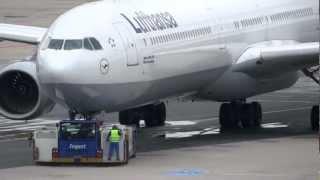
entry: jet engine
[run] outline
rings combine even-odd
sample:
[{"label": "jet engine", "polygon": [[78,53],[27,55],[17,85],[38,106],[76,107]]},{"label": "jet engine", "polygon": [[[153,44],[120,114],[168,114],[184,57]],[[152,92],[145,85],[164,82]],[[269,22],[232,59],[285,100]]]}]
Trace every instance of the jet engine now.
[{"label": "jet engine", "polygon": [[0,70],[0,114],[8,118],[16,120],[27,120],[39,117],[39,116],[52,110],[55,104],[55,103],[46,96],[41,89],[36,73],[36,65],[34,61],[21,61],[9,65]]}]

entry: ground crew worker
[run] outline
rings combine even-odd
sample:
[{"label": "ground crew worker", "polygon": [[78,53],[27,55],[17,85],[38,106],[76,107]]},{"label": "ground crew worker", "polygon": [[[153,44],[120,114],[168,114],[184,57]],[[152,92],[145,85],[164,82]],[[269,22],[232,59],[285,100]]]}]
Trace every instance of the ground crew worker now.
[{"label": "ground crew worker", "polygon": [[111,130],[110,130],[108,134],[107,141],[111,142],[110,143],[109,148],[108,159],[110,162],[112,155],[113,157],[113,152],[116,151],[117,158],[118,162],[120,160],[119,153],[119,143],[121,139],[122,133],[120,129],[115,125],[113,125]]}]

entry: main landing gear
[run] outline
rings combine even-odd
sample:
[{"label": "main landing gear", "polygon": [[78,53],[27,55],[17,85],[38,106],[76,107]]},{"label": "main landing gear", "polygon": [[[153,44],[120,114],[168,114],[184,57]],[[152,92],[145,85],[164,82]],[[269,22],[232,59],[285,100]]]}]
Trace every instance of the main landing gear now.
[{"label": "main landing gear", "polygon": [[260,103],[256,102],[249,103],[239,102],[234,102],[230,103],[223,103],[220,108],[220,112],[219,117],[220,122],[221,130],[234,129],[241,127],[246,128],[258,128],[261,126],[262,114],[262,109]]},{"label": "main landing gear", "polygon": [[316,105],[315,107],[314,105],[311,111],[311,127],[313,131],[319,131],[319,105]]},{"label": "main landing gear", "polygon": [[166,107],[164,103],[159,103],[161,104],[153,105],[149,105],[133,109],[123,111],[119,112],[119,122],[124,125],[138,125],[140,120],[145,120],[146,127],[150,127],[161,126],[165,124],[166,116]]},{"label": "main landing gear", "polygon": [[[220,115],[219,115],[221,130],[227,130],[241,128],[239,127],[246,128],[258,128],[261,126],[262,116],[262,109],[260,103],[256,102],[253,102],[249,104],[248,103],[238,102],[234,102],[230,103],[223,103],[220,108]],[[313,131],[319,131],[319,105],[317,105],[312,107],[310,121],[311,127]]]}]

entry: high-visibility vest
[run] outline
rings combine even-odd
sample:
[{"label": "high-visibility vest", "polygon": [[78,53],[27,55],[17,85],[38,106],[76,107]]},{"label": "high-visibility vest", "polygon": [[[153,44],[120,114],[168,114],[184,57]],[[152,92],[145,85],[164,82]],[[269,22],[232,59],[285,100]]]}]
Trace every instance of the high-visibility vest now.
[{"label": "high-visibility vest", "polygon": [[121,137],[120,134],[120,130],[114,129],[111,130],[110,138],[110,142],[120,142]]}]

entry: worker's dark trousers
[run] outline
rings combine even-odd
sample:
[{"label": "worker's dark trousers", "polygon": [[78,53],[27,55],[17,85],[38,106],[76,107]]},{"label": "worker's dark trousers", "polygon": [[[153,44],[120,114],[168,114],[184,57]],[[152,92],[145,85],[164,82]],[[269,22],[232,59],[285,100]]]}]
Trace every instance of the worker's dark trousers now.
[{"label": "worker's dark trousers", "polygon": [[120,160],[119,155],[119,143],[117,142],[111,142],[109,148],[109,152],[108,157],[109,161],[113,155],[113,152],[116,151],[117,159],[118,160]]}]

